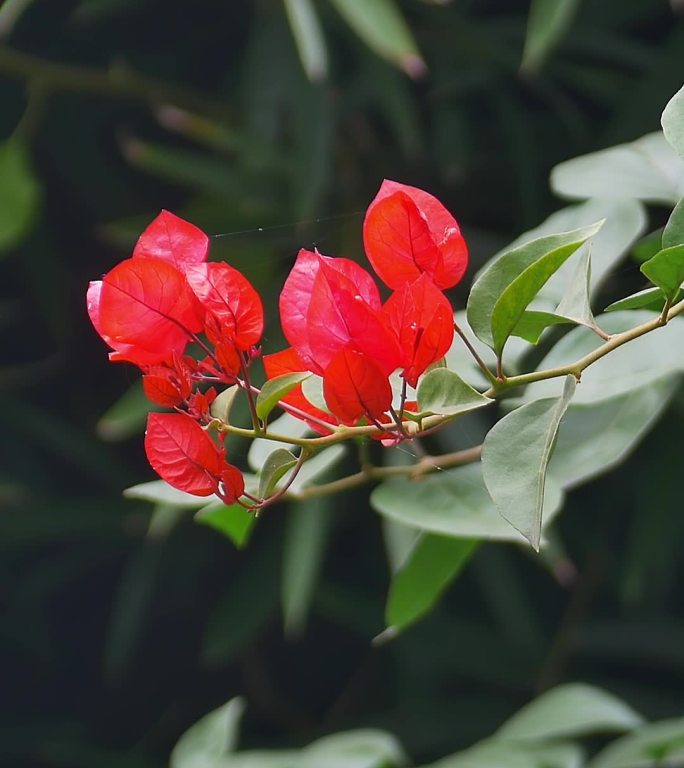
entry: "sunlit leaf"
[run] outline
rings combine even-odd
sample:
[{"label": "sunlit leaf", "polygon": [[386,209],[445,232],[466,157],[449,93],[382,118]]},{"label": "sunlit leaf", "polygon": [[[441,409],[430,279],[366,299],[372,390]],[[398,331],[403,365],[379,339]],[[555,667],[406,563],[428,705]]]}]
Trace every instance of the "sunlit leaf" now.
[{"label": "sunlit leaf", "polygon": [[488,405],[493,402],[490,398],[485,397],[465,382],[455,373],[445,368],[440,368],[429,371],[422,379],[417,392],[419,412],[447,415],[453,415],[467,412]]},{"label": "sunlit leaf", "polygon": [[577,745],[568,743],[524,744],[488,739],[468,749],[438,761],[425,768],[583,768],[583,752]]},{"label": "sunlit leaf", "polygon": [[587,768],[660,768],[676,768],[684,763],[684,719],[672,719],[645,725],[628,735],[607,746],[588,764]]},{"label": "sunlit leaf", "polygon": [[385,610],[385,620],[387,625],[397,631],[401,631],[416,621],[433,607],[446,589],[459,574],[475,550],[477,542],[471,539],[463,539],[431,534],[423,534],[415,544],[406,562],[393,578]]},{"label": "sunlit leaf", "polygon": [[239,698],[234,698],[221,707],[206,715],[183,734],[171,753],[170,768],[219,768],[228,754],[234,750],[238,739],[238,730],[241,717],[244,710],[244,701]]},{"label": "sunlit leaf", "polygon": [[670,99],[662,114],[661,122],[665,138],[680,157],[684,159],[684,86]]},{"label": "sunlit leaf", "polygon": [[662,233],[662,248],[668,248],[673,247],[684,243],[684,197],[682,197],[674,208]]},{"label": "sunlit leaf", "polygon": [[643,719],[625,703],[616,697],[598,688],[582,684],[567,684],[555,688],[538,697],[514,715],[496,732],[496,738],[515,740],[545,740],[581,736],[597,733],[622,732],[631,730],[643,723]]},{"label": "sunlit leaf", "polygon": [[678,157],[660,131],[643,137],[634,142],[613,147],[569,160],[557,165],[551,172],[551,185],[553,190],[562,197],[585,199],[589,197],[630,197],[645,201],[675,204],[684,194],[684,160]]},{"label": "sunlit leaf", "polygon": [[485,484],[502,516],[524,535],[534,548],[538,550],[541,537],[546,473],[560,423],[574,393],[577,380],[572,376],[567,376],[562,397],[539,400],[525,405],[509,413],[492,428],[485,439],[482,452],[482,468]]},{"label": "sunlit leaf", "polygon": [[173,487],[163,480],[156,480],[129,487],[123,491],[123,496],[132,499],[138,499],[158,504],[162,504],[191,509],[199,508],[206,505],[206,498],[185,492]]}]

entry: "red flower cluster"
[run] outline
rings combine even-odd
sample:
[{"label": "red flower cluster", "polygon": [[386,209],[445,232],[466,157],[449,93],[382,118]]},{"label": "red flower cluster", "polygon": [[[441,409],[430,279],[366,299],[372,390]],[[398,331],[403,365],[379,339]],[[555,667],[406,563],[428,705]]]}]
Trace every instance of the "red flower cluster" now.
[{"label": "red flower cluster", "polygon": [[[375,424],[391,421],[392,390],[388,376],[398,369],[407,384],[414,387],[427,368],[444,357],[454,337],[453,309],[442,291],[458,283],[467,267],[467,249],[456,221],[434,197],[421,190],[386,180],[366,213],[363,244],[374,271],[393,292],[383,304],[374,278],[355,262],[301,249],[280,296],[281,324],[291,348],[263,357],[267,378],[305,370],[320,378],[327,411],[313,405],[299,385],[282,399],[282,405],[321,431],[325,423],[355,425],[362,420]],[[160,476],[175,487],[200,496],[215,493],[231,504],[245,492],[242,477],[204,428],[211,422],[210,406],[216,392],[213,386],[203,391],[197,385],[236,384],[252,394],[248,371],[257,354],[263,328],[263,307],[257,292],[241,273],[224,263],[207,263],[208,239],[197,227],[167,212],[162,212],[140,237],[132,255],[88,288],[88,311],[94,327],[111,348],[110,360],[131,362],[142,368],[144,389],[149,399],[177,412],[149,415],[145,444],[150,463]],[[191,342],[200,352],[199,357],[185,354]]]}]

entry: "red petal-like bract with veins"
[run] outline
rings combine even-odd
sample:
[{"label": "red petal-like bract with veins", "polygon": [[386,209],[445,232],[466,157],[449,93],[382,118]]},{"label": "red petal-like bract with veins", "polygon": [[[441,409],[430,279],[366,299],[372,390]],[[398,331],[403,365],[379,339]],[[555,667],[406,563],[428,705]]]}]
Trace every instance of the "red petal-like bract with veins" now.
[{"label": "red petal-like bract with veins", "polygon": [[326,402],[331,411],[343,424],[354,425],[364,416],[373,421],[382,421],[392,402],[392,391],[388,378],[373,360],[359,351],[349,348],[342,348],[325,370],[323,378],[323,391]]},{"label": "red petal-like bract with veins", "polygon": [[387,323],[399,337],[400,346],[405,355],[403,375],[411,386],[415,387],[419,376],[432,364],[443,358],[451,346],[454,334],[453,310],[448,300],[427,275],[423,274],[414,282],[404,285],[392,294],[383,307],[383,314]]},{"label": "red petal-like bract with veins", "polygon": [[137,242],[132,254],[133,258],[155,258],[170,262],[182,271],[188,265],[201,263],[206,261],[209,247],[209,238],[204,232],[189,222],[163,209],[141,235]]},{"label": "red petal-like bract with veins", "polygon": [[[263,356],[263,363],[267,378],[271,379],[279,376],[308,370],[293,348],[289,348],[279,352]],[[337,419],[329,414],[312,405],[303,393],[301,383],[282,398],[283,402],[315,418],[333,425],[338,425]],[[314,422],[306,421],[312,429],[322,434],[327,432],[321,425]]]},{"label": "red petal-like bract with veins", "polygon": [[192,390],[192,383],[189,377],[181,375],[174,369],[163,366],[151,366],[146,371],[142,378],[144,392],[148,399],[159,405],[172,408],[178,405],[188,398]]},{"label": "red petal-like bract with veins", "polygon": [[212,327],[211,331],[214,335],[219,334],[225,340],[230,341],[244,352],[260,341],[263,330],[263,305],[256,291],[248,280],[237,270],[222,261],[188,266],[185,272],[189,284],[209,316],[218,321],[218,328]]},{"label": "red petal-like bract with veins", "polygon": [[437,199],[423,190],[385,179],[377,195],[368,208],[363,227],[364,246],[369,260],[378,276],[391,288],[396,289],[408,282],[412,282],[423,273],[427,273],[439,289],[446,289],[457,284],[465,272],[468,261],[467,247],[455,219]]},{"label": "red petal-like bract with veins", "polygon": [[380,315],[381,304],[378,290],[371,276],[357,264],[346,259],[334,259],[301,249],[294,267],[287,279],[280,297],[281,320],[284,333],[306,368],[320,375],[341,348],[350,344],[375,359],[384,370],[391,371],[398,365],[400,354],[396,340],[384,325]]},{"label": "red petal-like bract with veins", "polygon": [[138,363],[154,363],[170,360],[174,354],[182,354],[193,332],[201,330],[203,324],[201,307],[181,272],[169,263],[158,259],[135,258],[123,261],[104,276],[99,291],[91,285],[93,301],[97,295],[97,322],[92,322],[103,337],[120,355],[117,359],[126,359]]},{"label": "red petal-like bract with veins", "polygon": [[244,492],[245,488],[244,479],[243,475],[237,467],[228,464],[221,474],[222,492],[221,497],[224,502],[229,505],[235,503]]},{"label": "red petal-like bract with veins", "polygon": [[180,490],[199,496],[208,496],[216,491],[222,474],[228,466],[222,452],[195,420],[185,414],[149,413],[145,438],[145,448],[148,459],[152,467],[167,483]]}]

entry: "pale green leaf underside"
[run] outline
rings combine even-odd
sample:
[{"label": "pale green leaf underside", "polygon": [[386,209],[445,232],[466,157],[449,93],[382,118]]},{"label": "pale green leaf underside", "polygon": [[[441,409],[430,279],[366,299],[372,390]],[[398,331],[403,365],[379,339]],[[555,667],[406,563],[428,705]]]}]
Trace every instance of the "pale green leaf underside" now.
[{"label": "pale green leaf underside", "polygon": [[431,370],[421,379],[417,393],[418,408],[421,413],[427,413],[445,415],[454,415],[468,412],[487,405],[493,402],[490,398],[485,397],[465,382],[455,373],[445,368],[439,368]]},{"label": "pale green leaf underside", "polygon": [[665,138],[680,157],[684,159],[684,86],[670,99],[663,112],[661,118],[661,122]]},{"label": "pale green leaf underside", "polygon": [[513,411],[500,420],[488,433],[483,444],[482,459],[482,468],[485,484],[501,515],[523,534],[534,548],[538,549],[541,537],[546,471],[561,420],[575,391],[576,379],[568,375],[561,397],[535,401]]},{"label": "pale green leaf underside", "polygon": [[259,495],[262,499],[270,496],[274,491],[279,481],[285,474],[290,469],[297,463],[297,458],[289,451],[283,448],[278,448],[271,453],[266,459],[259,473]]}]

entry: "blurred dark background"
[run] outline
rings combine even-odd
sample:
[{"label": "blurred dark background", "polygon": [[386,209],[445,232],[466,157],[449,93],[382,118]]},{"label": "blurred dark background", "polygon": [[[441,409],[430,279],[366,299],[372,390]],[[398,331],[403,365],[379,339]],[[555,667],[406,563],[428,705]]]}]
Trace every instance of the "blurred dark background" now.
[{"label": "blurred dark background", "polygon": [[[521,0],[397,1],[424,64],[405,45],[389,52],[365,33],[349,27],[329,0],[316,0],[328,61],[311,52],[308,78],[281,0],[6,0],[0,7],[0,747],[0,764],[19,768],[163,766],[176,739],[196,718],[238,693],[247,700],[243,745],[298,745],[333,730],[377,724],[396,733],[416,760],[429,760],[486,735],[538,690],[562,680],[583,680],[608,687],[650,718],[684,713],[684,572],[679,552],[684,532],[679,467],[684,398],[679,397],[639,450],[620,469],[572,494],[558,526],[579,576],[571,587],[561,587],[539,560],[510,546],[484,546],[436,611],[404,636],[378,649],[369,642],[383,627],[383,606],[389,579],[378,517],[367,506],[367,490],[334,498],[323,511],[331,520],[325,560],[318,564],[307,619],[284,633],[281,606],[283,550],[294,546],[285,505],[268,511],[244,551],[185,514],[173,525],[150,527],[151,505],[122,499],[121,489],[153,477],[141,449],[142,412],[133,368],[111,365],[85,314],[86,285],[127,255],[138,234],[162,207],[183,215],[214,235],[213,253],[244,270],[271,307],[299,246],[361,259],[361,214],[385,176],[426,188],[442,199],[463,225],[476,265],[562,204],[548,191],[548,172],[562,160],[657,130],[660,113],[684,75],[684,18],[665,0],[583,0],[542,57],[530,57],[521,71],[529,4]],[[272,312],[264,346],[280,349],[280,331]],[[631,287],[637,267],[627,264],[617,278]],[[463,304],[467,285],[454,298]]]}]

